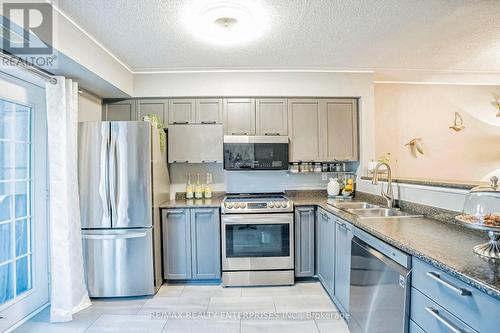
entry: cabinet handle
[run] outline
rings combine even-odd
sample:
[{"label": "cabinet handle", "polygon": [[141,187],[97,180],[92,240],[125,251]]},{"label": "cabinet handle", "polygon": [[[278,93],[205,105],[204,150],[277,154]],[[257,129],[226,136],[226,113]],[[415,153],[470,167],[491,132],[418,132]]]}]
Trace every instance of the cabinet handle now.
[{"label": "cabinet handle", "polygon": [[463,288],[457,287],[450,283],[441,279],[440,274],[435,272],[427,272],[426,275],[431,278],[437,282],[450,289],[462,296],[470,296],[473,294],[468,290]]},{"label": "cabinet handle", "polygon": [[181,209],[177,210],[167,210],[167,214],[184,214],[184,210],[180,210]]},{"label": "cabinet handle", "polygon": [[203,160],[200,162],[205,163],[217,163],[217,160]]},{"label": "cabinet handle", "polygon": [[173,163],[189,163],[189,161],[185,160],[187,161],[182,161],[174,160]]},{"label": "cabinet handle", "polygon": [[245,132],[237,133],[239,132],[234,132],[230,134],[235,135],[246,135],[249,133]]},{"label": "cabinet handle", "polygon": [[174,121],[173,124],[188,124],[189,122],[188,121],[180,122]]},{"label": "cabinet handle", "polygon": [[440,314],[438,310],[432,307],[425,307],[425,310],[435,318],[447,327],[451,332],[456,333],[465,333],[467,332],[458,327]]},{"label": "cabinet handle", "polygon": [[263,135],[268,136],[278,136],[281,134],[279,133],[266,133]]},{"label": "cabinet handle", "polygon": [[214,121],[201,121],[201,124],[215,124],[218,122]]}]

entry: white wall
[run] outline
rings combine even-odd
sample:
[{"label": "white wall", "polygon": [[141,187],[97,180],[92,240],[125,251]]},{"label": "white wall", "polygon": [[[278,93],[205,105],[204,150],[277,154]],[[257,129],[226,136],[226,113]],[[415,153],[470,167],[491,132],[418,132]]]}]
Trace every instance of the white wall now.
[{"label": "white wall", "polygon": [[100,121],[102,118],[102,100],[95,96],[85,93],[80,93],[78,97],[78,121]]}]

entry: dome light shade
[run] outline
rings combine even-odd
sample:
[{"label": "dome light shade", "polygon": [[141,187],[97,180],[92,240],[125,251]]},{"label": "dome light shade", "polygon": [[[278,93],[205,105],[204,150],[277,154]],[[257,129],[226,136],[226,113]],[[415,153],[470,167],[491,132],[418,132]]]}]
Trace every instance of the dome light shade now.
[{"label": "dome light shade", "polygon": [[268,19],[267,14],[263,6],[257,0],[222,0],[206,1],[197,1],[186,8],[183,16],[183,20],[186,28],[195,36],[207,42],[222,45],[236,45],[248,42],[254,40],[263,34],[267,27],[268,23]]}]

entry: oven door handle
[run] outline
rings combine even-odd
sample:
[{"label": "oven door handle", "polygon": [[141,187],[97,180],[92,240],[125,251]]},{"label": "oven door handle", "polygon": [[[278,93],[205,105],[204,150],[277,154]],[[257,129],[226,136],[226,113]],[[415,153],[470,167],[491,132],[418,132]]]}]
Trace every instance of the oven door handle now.
[{"label": "oven door handle", "polygon": [[276,213],[272,214],[230,214],[222,215],[221,221],[223,225],[248,224],[293,224],[293,213]]}]

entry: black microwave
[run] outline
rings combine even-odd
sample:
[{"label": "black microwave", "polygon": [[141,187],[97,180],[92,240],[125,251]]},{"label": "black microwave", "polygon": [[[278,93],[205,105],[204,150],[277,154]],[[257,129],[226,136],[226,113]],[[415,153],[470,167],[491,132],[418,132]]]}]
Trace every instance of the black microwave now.
[{"label": "black microwave", "polygon": [[224,169],[229,171],[260,170],[288,170],[289,156],[289,141],[288,137],[282,136],[236,136],[230,135],[224,137],[224,142],[223,146],[224,154]]}]

